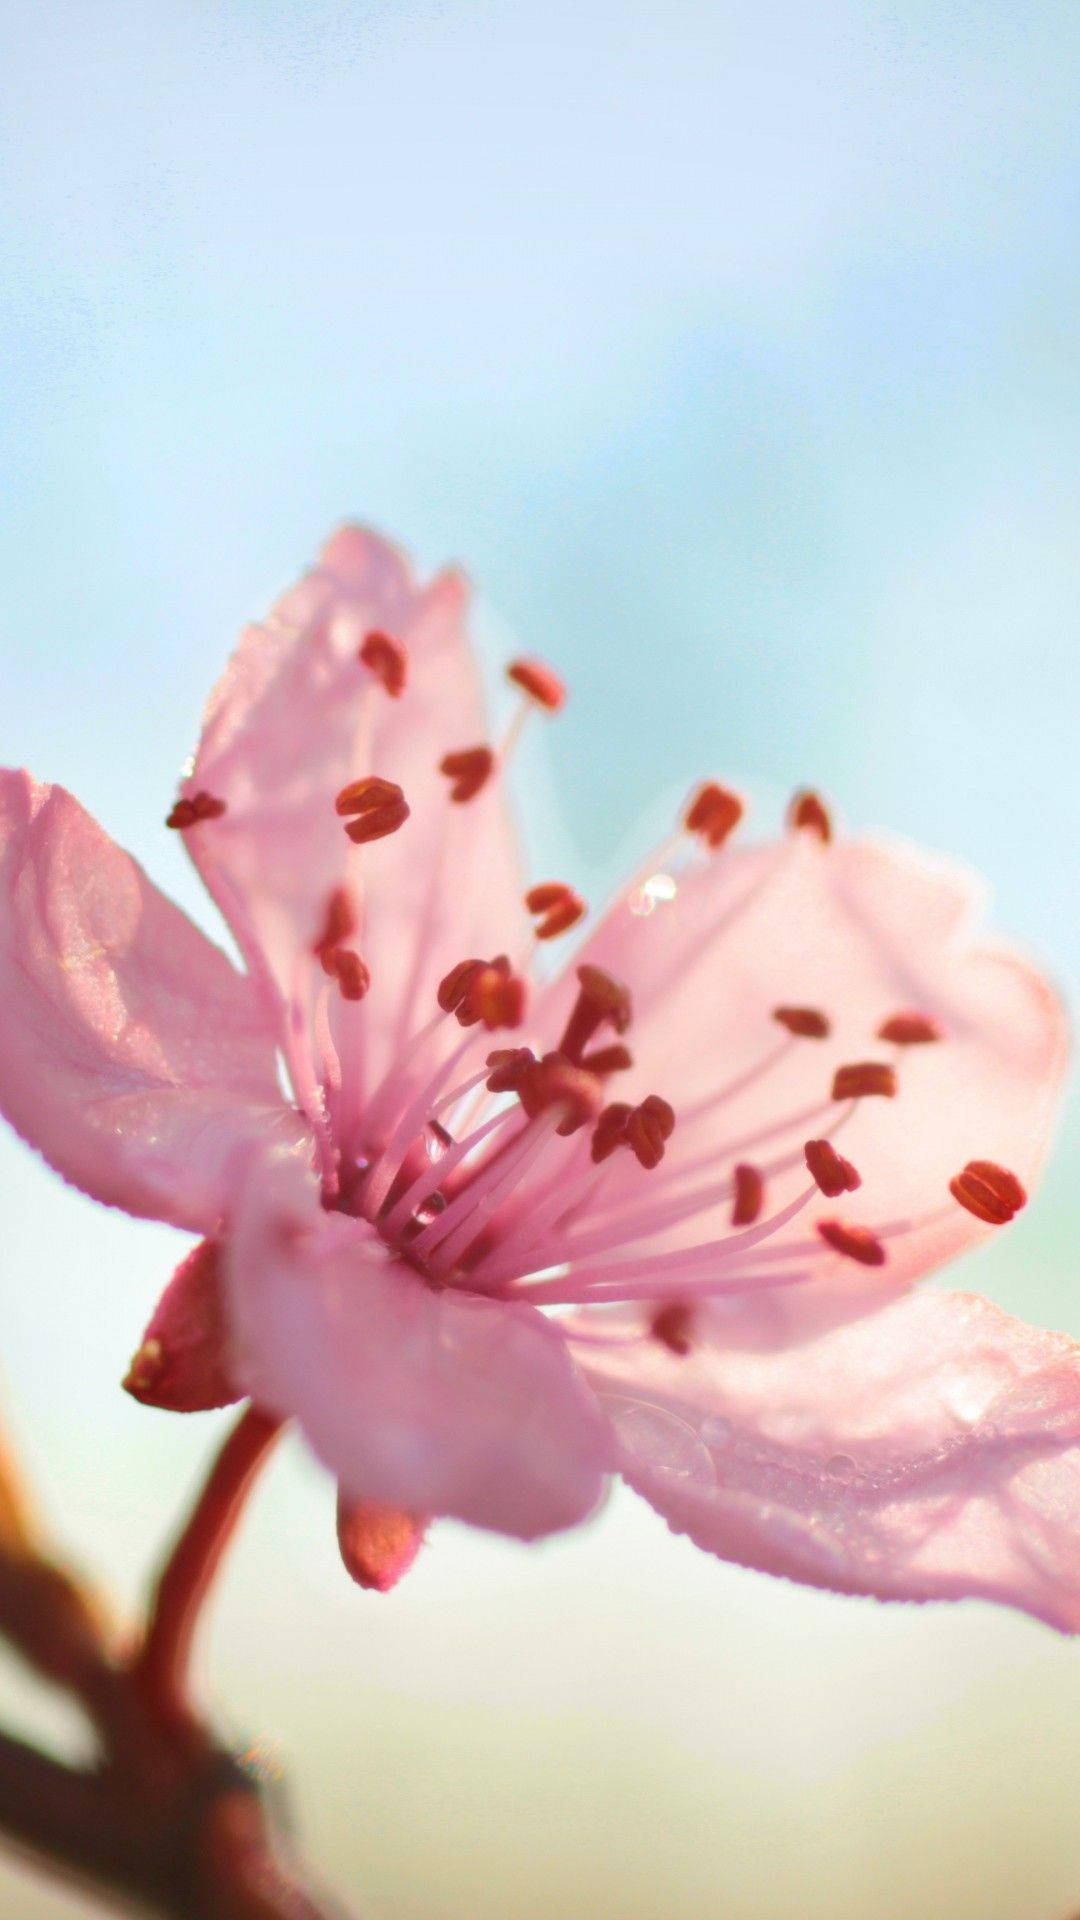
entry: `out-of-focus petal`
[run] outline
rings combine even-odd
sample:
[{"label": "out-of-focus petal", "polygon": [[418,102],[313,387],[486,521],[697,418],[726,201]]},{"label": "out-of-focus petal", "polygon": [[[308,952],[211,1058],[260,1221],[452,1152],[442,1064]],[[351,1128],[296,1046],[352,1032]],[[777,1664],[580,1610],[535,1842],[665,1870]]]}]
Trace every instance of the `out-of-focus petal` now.
[{"label": "out-of-focus petal", "polygon": [[161,1297],[122,1385],[140,1402],[173,1411],[188,1412],[222,1407],[242,1397],[233,1380],[228,1348],[228,1332],[223,1299],[219,1242],[203,1239],[180,1264]]},{"label": "out-of-focus petal", "polygon": [[316,1453],[339,1479],[345,1501],[374,1501],[418,1514],[448,1515],[530,1539],[581,1520],[596,1506],[611,1456],[611,1431],[570,1359],[559,1329],[534,1310],[451,1290],[436,1292],[386,1250],[363,1221],[320,1210],[311,1172],[294,1159],[271,1169],[254,1161],[228,1248],[228,1301],[234,1325],[238,1376],[256,1403],[284,1416],[296,1415]]},{"label": "out-of-focus petal", "polygon": [[213,1231],[226,1209],[231,1155],[256,1139],[297,1137],[301,1124],[284,1103],[278,1086],[274,1035],[252,986],[62,788],[37,785],[26,773],[4,771],[0,781],[0,1107],[15,1127],[63,1176],[99,1200],[195,1231]]},{"label": "out-of-focus petal", "polygon": [[[1067,1337],[1024,1326],[976,1296],[926,1290],[887,1302],[879,1282],[868,1278],[854,1298],[861,1317],[837,1326],[820,1296],[801,1328],[798,1312],[770,1328],[762,1322],[761,1303],[700,1311],[686,1355],[673,1355],[656,1341],[583,1347],[583,1363],[618,1431],[623,1476],[679,1531],[726,1559],[815,1585],[885,1598],[927,1599],[983,1596],[1017,1606],[1062,1629],[1080,1631],[1080,1347]],[[635,1322],[626,1310],[578,1317],[582,1330],[627,1333]]]},{"label": "out-of-focus petal", "polygon": [[[635,1065],[613,1085],[612,1098],[634,1102],[653,1090],[672,1102],[677,1122],[660,1167],[645,1177],[628,1152],[611,1156],[552,1261],[622,1249],[629,1255],[697,1245],[730,1231],[734,1166],[748,1162],[765,1172],[765,1219],[809,1188],[803,1150],[806,1140],[830,1136],[861,1175],[862,1186],[835,1204],[819,1196],[769,1242],[770,1256],[797,1243],[814,1245],[814,1222],[840,1211],[845,1221],[885,1229],[890,1274],[909,1279],[934,1268],[991,1230],[949,1199],[949,1180],[973,1157],[999,1162],[1030,1188],[1047,1148],[1067,1054],[1065,1013],[1048,982],[1017,954],[972,940],[980,896],[969,874],[898,842],[833,841],[797,833],[776,846],[729,851],[680,874],[671,899],[659,895],[644,914],[640,889],[619,900],[579,956],[629,984],[635,1009],[627,1040]],[[897,1097],[863,1097],[855,1110],[830,1096],[837,1067],[867,1060],[895,1065]],[[938,1042],[899,1047],[878,1036],[889,1016],[914,1009],[942,1029]],[[775,1009],[819,1009],[831,1023],[827,1039],[799,1038],[774,1019]],[[577,990],[574,975],[553,987],[537,1009],[547,1036],[559,1031]],[[516,1202],[525,1220],[537,1204],[540,1175]],[[815,1258],[841,1269],[842,1257],[821,1247]]]},{"label": "out-of-focus petal", "polygon": [[[347,887],[358,910],[357,944],[371,973],[371,987],[351,1049],[356,1100],[376,1086],[416,1027],[434,1013],[436,983],[461,958],[517,949],[527,932],[513,840],[497,778],[465,805],[454,805],[438,764],[447,753],[488,739],[479,686],[465,631],[467,587],[462,575],[448,570],[421,587],[399,551],[373,534],[349,526],[328,542],[317,567],[280,601],[264,624],[247,629],[209,704],[197,758],[183,794],[209,793],[225,802],[226,813],[186,831],[189,851],[244,948],[288,1000],[297,994],[297,963],[309,962],[335,889]],[[362,846],[351,845],[333,803],[347,783],[372,775],[401,786],[410,814],[399,830]],[[394,698],[358,655],[371,633],[386,634],[408,652],[407,684]],[[453,1044],[455,1029],[447,1022],[446,1045]]]}]

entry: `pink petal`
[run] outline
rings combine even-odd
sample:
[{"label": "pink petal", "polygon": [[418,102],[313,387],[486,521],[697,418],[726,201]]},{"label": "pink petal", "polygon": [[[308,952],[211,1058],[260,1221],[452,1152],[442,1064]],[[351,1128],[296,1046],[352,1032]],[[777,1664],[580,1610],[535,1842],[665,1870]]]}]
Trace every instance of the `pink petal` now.
[{"label": "pink petal", "polygon": [[[329,542],[318,566],[281,600],[263,625],[248,628],[209,705],[196,763],[184,793],[208,792],[226,801],[227,813],[186,832],[188,848],[248,956],[261,955],[270,978],[287,1000],[297,992],[297,965],[310,964],[333,891],[346,884],[361,912],[357,940],[373,982],[362,1012],[363,1044],[355,1095],[376,1086],[412,1032],[434,1013],[436,983],[462,958],[516,948],[527,928],[513,842],[497,779],[466,805],[453,805],[438,763],[448,751],[479,745],[490,737],[464,626],[467,586],[460,574],[446,571],[421,588],[401,553],[373,534],[346,527]],[[333,801],[346,784],[373,773],[402,787],[411,815],[396,833],[361,847],[351,846]],[[401,698],[393,698],[357,656],[370,632],[385,632],[408,649],[408,682]],[[459,1037],[448,1020],[444,1043]]]},{"label": "pink petal", "polygon": [[[660,1167],[645,1175],[628,1152],[616,1152],[598,1173],[591,1199],[541,1253],[539,1264],[623,1252],[628,1261],[712,1241],[730,1232],[734,1166],[752,1162],[766,1174],[765,1219],[811,1190],[809,1206],[755,1252],[759,1263],[799,1246],[813,1254],[815,1266],[850,1272],[850,1263],[817,1242],[816,1222],[834,1216],[884,1231],[890,1275],[916,1278],[992,1232],[949,1198],[949,1180],[973,1157],[1009,1167],[1029,1189],[1046,1152],[1067,1054],[1062,1006],[1046,980],[1016,954],[971,940],[977,897],[970,876],[899,843],[820,840],[797,833],[775,846],[728,851],[679,875],[675,897],[642,914],[638,892],[618,901],[580,956],[628,983],[635,1015],[626,1036],[635,1067],[612,1084],[611,1098],[633,1102],[654,1091],[672,1102],[677,1122]],[[806,1140],[833,1135],[860,1175],[862,1187],[835,1203],[813,1192],[802,1153]],[[863,1097],[853,1114],[830,1097],[834,1070],[843,1063],[869,1059],[896,1063],[898,1097]],[[898,1048],[877,1038],[878,1026],[901,1009],[930,1014],[945,1031],[938,1043]],[[827,1040],[793,1037],[772,1018],[775,1007],[820,1008],[833,1025]],[[547,1046],[560,1029],[577,990],[571,974],[537,1008]],[[542,1196],[536,1183],[518,1202],[526,1221]],[[551,1192],[566,1175],[544,1168]]]},{"label": "pink petal", "polygon": [[220,1267],[220,1245],[214,1240],[201,1241],[178,1267],[160,1299],[122,1385],[142,1403],[174,1411],[199,1411],[228,1405],[242,1396],[232,1381]]},{"label": "pink petal", "polygon": [[27,774],[0,771],[0,991],[5,1009],[0,1029],[0,1107],[14,1126],[63,1176],[99,1200],[195,1231],[214,1230],[226,1208],[231,1155],[255,1138],[299,1138],[299,1122],[282,1101],[277,1079],[274,1036],[248,983],[62,788],[37,785]]},{"label": "pink petal", "polygon": [[391,1591],[412,1565],[424,1540],[427,1522],[403,1510],[368,1501],[352,1502],[339,1498],[337,1513],[337,1534],[342,1560],[352,1579],[364,1589],[385,1592]]},{"label": "pink petal", "polygon": [[[582,1348],[583,1362],[620,1436],[622,1473],[674,1528],[723,1558],[819,1586],[889,1598],[925,1599],[982,1596],[1015,1605],[1060,1628],[1080,1631],[1080,1346],[1064,1336],[1027,1327],[975,1296],[926,1290],[885,1303],[880,1282],[868,1279],[855,1299],[862,1317],[836,1326],[827,1296],[819,1296],[802,1326],[797,1312],[776,1323],[762,1303],[704,1310],[694,1318],[689,1353],[679,1358],[654,1341]],[[628,1309],[614,1315],[580,1315],[578,1327],[626,1332],[633,1323]]]},{"label": "pink petal", "polygon": [[456,1291],[434,1292],[384,1248],[364,1222],[320,1209],[310,1171],[295,1160],[272,1169],[254,1162],[229,1244],[228,1283],[240,1378],[255,1402],[282,1415],[298,1417],[315,1452],[339,1479],[346,1501],[374,1501],[417,1514],[446,1514],[529,1539],[585,1518],[598,1502],[611,1449],[611,1433],[568,1355],[560,1329],[535,1311]]}]

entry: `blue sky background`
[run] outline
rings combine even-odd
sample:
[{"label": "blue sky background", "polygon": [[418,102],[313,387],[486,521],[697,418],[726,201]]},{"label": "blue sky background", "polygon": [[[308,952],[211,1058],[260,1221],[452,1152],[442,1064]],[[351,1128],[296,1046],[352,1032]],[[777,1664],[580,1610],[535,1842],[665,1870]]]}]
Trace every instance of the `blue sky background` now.
[{"label": "blue sky background", "polygon": [[[512,642],[565,666],[575,694],[564,720],[527,753],[531,838],[592,877],[702,770],[746,783],[767,823],[795,784],[819,782],[856,825],[882,824],[969,859],[991,878],[999,921],[1070,984],[1080,973],[1078,715],[1080,16],[1071,2],[580,4],[13,4],[0,12],[0,498],[0,756],[67,783],[209,925],[163,814],[227,644],[346,514],[374,520],[431,564],[456,556],[477,579],[491,659]],[[792,1899],[809,1920],[1035,1920],[1080,1906],[1080,1656],[1041,1629],[978,1606],[912,1613],[805,1594],[703,1561],[626,1500],[590,1532],[532,1554],[446,1528],[398,1597],[376,1604],[345,1589],[332,1560],[327,1488],[295,1449],[268,1480],[215,1618],[212,1686],[239,1724],[271,1727],[324,1860],[386,1920],[548,1916],[770,1920]],[[216,1428],[134,1409],[114,1388],[178,1237],[93,1210],[3,1139],[0,1292],[7,1397],[68,1537],[132,1598],[148,1537],[160,1537]],[[1073,1126],[1039,1205],[963,1274],[1031,1317],[1077,1330],[1078,1130]],[[84,1910],[10,1875],[7,1909],[29,1920]],[[5,1670],[0,1698],[36,1725],[43,1705]]]}]

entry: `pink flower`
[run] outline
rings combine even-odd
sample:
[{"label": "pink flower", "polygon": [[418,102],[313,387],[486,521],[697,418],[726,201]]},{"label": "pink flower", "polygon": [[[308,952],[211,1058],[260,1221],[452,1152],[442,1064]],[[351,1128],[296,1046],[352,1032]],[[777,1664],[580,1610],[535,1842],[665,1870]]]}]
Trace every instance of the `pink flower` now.
[{"label": "pink flower", "polygon": [[1080,1627],[1080,1349],[964,1294],[914,1290],[914,1282],[1009,1221],[1042,1159],[1066,1053],[1061,1009],[1044,980],[1011,953],[970,942],[976,895],[968,877],[896,844],[844,839],[815,794],[797,796],[778,842],[737,846],[741,801],[712,782],[693,795],[681,825],[600,917],[567,967],[533,978],[536,948],[569,933],[585,908],[560,880],[524,889],[504,804],[501,772],[524,712],[560,705],[560,683],[535,661],[510,668],[522,704],[502,744],[490,741],[463,632],[466,587],[452,572],[418,588],[400,554],[369,534],[346,528],[263,625],[247,630],[209,706],[197,759],[170,817],[237,940],[246,973],[210,944],[62,790],[3,774],[0,1101],[13,1124],[66,1177],[99,1199],[205,1236],[167,1288],[128,1378],[132,1392],[160,1404],[193,1408],[248,1394],[267,1411],[295,1417],[342,1487],[342,1551],[362,1580],[388,1585],[413,1554],[425,1516],[447,1514],[530,1539],[588,1516],[616,1468],[677,1528],[720,1556],[839,1590],[922,1598],[983,1594]]}]

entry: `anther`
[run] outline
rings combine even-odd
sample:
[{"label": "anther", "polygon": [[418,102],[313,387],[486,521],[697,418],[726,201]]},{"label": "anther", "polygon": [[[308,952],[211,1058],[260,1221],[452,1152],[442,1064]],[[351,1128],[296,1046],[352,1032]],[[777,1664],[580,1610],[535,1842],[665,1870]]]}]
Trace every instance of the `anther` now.
[{"label": "anther", "polygon": [[854,1191],[861,1186],[861,1177],[850,1161],[837,1153],[831,1143],[825,1139],[816,1139],[805,1142],[804,1152],[806,1165],[819,1190],[827,1197],[834,1198],[844,1191]]},{"label": "anther", "polygon": [[626,1123],[625,1138],[643,1169],[654,1170],[663,1158],[667,1141],[675,1127],[675,1114],[669,1103],[656,1094],[649,1096],[632,1110]]},{"label": "anther", "polygon": [[917,1012],[906,1011],[889,1016],[877,1030],[875,1038],[903,1046],[933,1043],[944,1039],[943,1031],[939,1024],[927,1015]]},{"label": "anther", "polygon": [[802,789],[794,794],[788,808],[787,823],[791,830],[808,830],[824,843],[831,841],[833,834],[831,816],[820,796],[814,790]]},{"label": "anther", "polygon": [[556,881],[534,886],[525,896],[525,905],[530,914],[540,917],[535,931],[538,941],[554,938],[576,925],[585,915],[587,910],[585,902],[567,885]]},{"label": "anther", "polygon": [[875,1095],[893,1098],[898,1090],[895,1069],[887,1063],[865,1061],[842,1065],[836,1071],[832,1082],[831,1097],[835,1102]]},{"label": "anther", "polygon": [[606,1077],[614,1073],[627,1070],[633,1065],[633,1058],[629,1050],[619,1042],[608,1046],[599,1048],[588,1054],[583,1056],[580,1064],[587,1070],[595,1075]]},{"label": "anther", "polygon": [[559,711],[565,703],[567,692],[565,684],[549,666],[535,659],[521,658],[510,663],[506,670],[508,679],[518,686],[540,706],[553,713]]},{"label": "anther", "polygon": [[684,1357],[691,1351],[693,1316],[690,1308],[683,1303],[672,1301],[661,1307],[652,1317],[649,1329],[651,1337],[677,1357]]},{"label": "anther", "polygon": [[978,1160],[968,1162],[960,1173],[950,1183],[950,1193],[965,1209],[988,1224],[1001,1225],[1008,1223],[1026,1203],[1027,1195],[1019,1180],[1008,1170],[993,1162]]},{"label": "anther", "polygon": [[866,1228],[856,1225],[846,1225],[838,1221],[830,1220],[817,1223],[817,1232],[830,1248],[862,1265],[879,1267],[886,1262],[886,1251],[880,1241]]},{"label": "anther", "polygon": [[371,976],[368,968],[358,953],[349,948],[337,947],[327,951],[321,957],[324,970],[337,980],[343,998],[350,1001],[358,1001],[364,998],[370,986]]},{"label": "anther", "polygon": [[626,1033],[631,1021],[632,1005],[629,989],[601,969],[585,962],[576,969],[579,986],[578,998],[559,1045],[559,1051],[574,1063],[579,1063],[584,1049],[602,1024],[608,1024],[619,1034]]},{"label": "anther", "polygon": [[354,843],[362,844],[396,832],[409,816],[409,809],[400,786],[377,776],[369,776],[352,782],[339,792],[335,801],[335,810],[339,816],[357,815],[346,821],[345,832]]},{"label": "anther", "polygon": [[313,945],[312,951],[323,963],[328,972],[333,969],[326,967],[326,956],[356,930],[355,912],[351,898],[346,888],[340,887],[333,890],[328,899],[322,931]]},{"label": "anther", "polygon": [[532,1119],[552,1107],[563,1107],[565,1111],[555,1130],[560,1136],[568,1136],[598,1116],[602,1103],[602,1091],[595,1077],[556,1053],[550,1053],[524,1070],[516,1090],[523,1110]]},{"label": "anther", "polygon": [[495,766],[495,756],[491,748],[483,744],[475,747],[451,752],[445,755],[439,764],[439,771],[451,781],[450,800],[460,804],[468,802],[485,786]]},{"label": "anther", "polygon": [[764,1202],[764,1181],[761,1172],[753,1165],[741,1163],[734,1168],[733,1176],[734,1188],[731,1224],[736,1227],[751,1226],[760,1216]]},{"label": "anther", "polygon": [[686,830],[701,837],[712,851],[719,849],[734,830],[744,814],[744,803],[738,795],[714,782],[706,782],[697,792],[684,813],[683,824]]},{"label": "anther", "polygon": [[795,1036],[818,1039],[827,1038],[831,1030],[831,1023],[826,1015],[814,1008],[795,1006],[783,1006],[772,1009],[772,1018]]},{"label": "anther", "polygon": [[361,663],[368,667],[393,699],[399,698],[406,687],[408,663],[407,651],[401,643],[382,630],[373,630],[367,634],[361,645],[358,656]]},{"label": "anther", "polygon": [[591,1158],[598,1164],[607,1159],[626,1140],[627,1124],[633,1111],[630,1103],[616,1102],[605,1107],[598,1117],[591,1144]]},{"label": "anther", "polygon": [[165,822],[167,827],[179,830],[185,830],[203,821],[219,818],[227,812],[226,801],[205,791],[200,791],[191,796],[178,799],[174,804]]},{"label": "anther", "polygon": [[471,958],[459,963],[441,980],[437,992],[438,1003],[443,1012],[454,1013],[462,1027],[483,1023],[488,1030],[521,1025],[525,1009],[525,982],[512,971],[507,955],[500,955],[490,962]]},{"label": "anther", "polygon": [[488,1054],[486,1062],[491,1071],[485,1083],[488,1091],[495,1093],[506,1092],[517,1093],[526,1072],[537,1064],[536,1057],[529,1047],[497,1049]]}]

